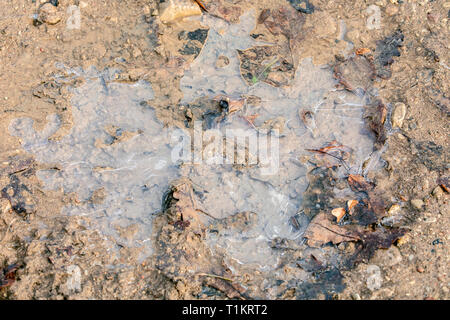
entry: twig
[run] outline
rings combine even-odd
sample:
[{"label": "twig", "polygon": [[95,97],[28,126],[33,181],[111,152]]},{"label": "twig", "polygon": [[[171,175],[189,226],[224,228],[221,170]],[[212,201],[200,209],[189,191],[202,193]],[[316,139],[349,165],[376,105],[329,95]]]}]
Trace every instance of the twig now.
[{"label": "twig", "polygon": [[321,150],[313,149],[306,149],[306,150],[311,152],[315,152],[326,155],[330,156],[336,159],[343,164],[345,169],[348,171],[350,169],[346,163],[345,160],[340,157],[334,155]]},{"label": "twig", "polygon": [[201,8],[202,9],[206,12],[208,12],[208,11],[204,5],[200,0],[194,0]]},{"label": "twig", "polygon": [[199,276],[204,276],[216,278],[231,282],[233,282],[233,280],[231,279],[216,275],[213,274],[201,273],[196,274]]}]

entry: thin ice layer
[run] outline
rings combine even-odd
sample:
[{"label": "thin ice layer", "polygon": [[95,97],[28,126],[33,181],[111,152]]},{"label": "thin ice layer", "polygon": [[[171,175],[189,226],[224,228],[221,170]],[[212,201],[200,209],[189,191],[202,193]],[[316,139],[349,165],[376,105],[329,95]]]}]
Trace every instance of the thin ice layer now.
[{"label": "thin ice layer", "polygon": [[[350,172],[359,172],[365,159],[371,155],[373,142],[363,122],[362,117],[367,97],[335,89],[337,83],[329,67],[313,65],[311,59],[305,59],[300,63],[294,79],[286,88],[275,88],[261,81],[252,86],[247,86],[240,75],[238,51],[260,44],[249,36],[255,25],[254,13],[250,12],[242,16],[238,24],[230,24],[210,16],[203,16],[201,22],[210,28],[205,47],[181,80],[181,88],[184,94],[184,103],[206,96],[212,98],[223,95],[235,98],[247,96],[258,96],[261,104],[255,105],[247,104],[238,114],[232,115],[215,128],[223,132],[241,129],[259,131],[274,128],[279,129],[279,168],[273,175],[261,174],[259,166],[242,169],[231,169],[226,167],[201,166],[189,167],[183,174],[207,191],[198,202],[202,209],[218,219],[244,211],[257,212],[258,223],[244,233],[226,229],[220,235],[212,234],[209,240],[212,247],[219,245],[232,258],[243,264],[255,264],[264,269],[270,269],[276,266],[278,259],[277,253],[269,248],[269,241],[277,237],[292,239],[300,238],[305,226],[296,231],[289,223],[289,218],[298,212],[302,204],[302,196],[308,185],[306,174],[307,169],[299,160],[302,155],[310,154],[305,150],[319,148],[334,140],[354,150],[353,158],[349,166]],[[223,56],[229,58],[229,64],[224,67],[215,62]],[[252,126],[241,119],[252,115],[257,115]],[[306,123],[302,116],[307,111],[313,118]]]},{"label": "thin ice layer", "polygon": [[[141,103],[154,97],[150,84],[143,82],[132,84],[116,83],[112,81],[112,72],[107,71],[101,72],[92,69],[85,72],[79,70],[77,75],[85,78],[85,83],[81,86],[73,89],[72,105],[73,125],[69,133],[60,140],[49,139],[61,125],[57,115],[49,115],[46,128],[40,132],[34,131],[32,119],[26,118],[15,119],[10,125],[10,133],[21,138],[23,147],[29,152],[34,154],[38,162],[56,165],[58,169],[39,170],[37,175],[47,189],[52,190],[62,189],[66,194],[75,192],[82,205],[69,205],[62,210],[64,214],[89,216],[93,222],[92,226],[105,235],[115,237],[118,244],[132,247],[143,246],[146,255],[151,253],[150,237],[152,222],[152,215],[161,210],[161,199],[170,182],[177,174],[170,161],[171,149],[161,123],[156,118],[154,110]],[[137,231],[131,235],[121,236],[120,230],[137,224]],[[95,195],[101,195],[100,200],[95,199]]]}]

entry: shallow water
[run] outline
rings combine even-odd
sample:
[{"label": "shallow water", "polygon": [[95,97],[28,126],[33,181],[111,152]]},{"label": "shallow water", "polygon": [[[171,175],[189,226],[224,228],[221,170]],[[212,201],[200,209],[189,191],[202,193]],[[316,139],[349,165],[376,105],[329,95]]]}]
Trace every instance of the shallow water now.
[{"label": "shallow water", "polygon": [[[61,214],[89,216],[92,222],[90,226],[122,246],[141,247],[145,257],[153,253],[151,234],[153,216],[161,210],[162,199],[172,180],[181,176],[191,178],[198,196],[197,204],[202,211],[208,213],[201,218],[206,225],[214,221],[209,216],[219,219],[244,211],[251,211],[257,213],[258,221],[245,232],[227,229],[218,234],[210,233],[206,239],[212,249],[219,247],[225,250],[231,260],[269,270],[277,265],[279,254],[270,248],[269,241],[277,237],[300,241],[308,222],[307,218],[303,218],[300,229],[293,229],[288,220],[302,209],[302,195],[308,187],[307,166],[301,157],[313,155],[305,149],[319,149],[334,140],[354,151],[346,166],[340,168],[340,175],[361,172],[363,162],[372,155],[373,139],[365,127],[362,117],[368,97],[364,94],[359,95],[346,91],[338,91],[332,70],[327,66],[314,66],[310,58],[301,61],[292,82],[286,87],[275,88],[261,81],[249,87],[241,77],[237,49],[243,50],[260,44],[248,35],[255,25],[254,12],[242,15],[240,24],[233,25],[207,15],[200,17],[202,24],[210,28],[207,40],[200,54],[185,73],[179,85],[183,93],[181,104],[187,104],[201,98],[212,99],[220,95],[237,99],[250,96],[259,97],[260,104],[245,101],[243,108],[232,114],[227,114],[208,131],[203,133],[204,142],[206,134],[255,136],[266,145],[268,139],[276,152],[264,158],[259,153],[265,148],[255,148],[259,156],[253,155],[250,144],[248,157],[257,159],[253,165],[219,164],[206,163],[210,156],[193,162],[174,157],[174,150],[179,144],[177,138],[190,135],[191,129],[164,128],[157,118],[154,109],[145,102],[155,98],[150,84],[142,81],[132,84],[116,82],[114,70],[70,70],[72,74],[85,80],[84,84],[73,89],[72,104],[73,126],[69,133],[60,140],[48,139],[62,126],[57,115],[49,116],[47,126],[40,132],[33,130],[33,121],[28,118],[15,119],[10,126],[10,134],[21,138],[24,149],[34,155],[38,162],[48,164],[49,169],[38,171],[37,175],[47,190],[63,190],[65,194],[76,193],[79,203],[67,205]],[[222,68],[216,66],[216,59],[225,55],[230,63]],[[242,118],[257,114],[252,125]],[[245,140],[236,144],[245,150]],[[306,112],[310,117],[305,121],[302,117]]]}]

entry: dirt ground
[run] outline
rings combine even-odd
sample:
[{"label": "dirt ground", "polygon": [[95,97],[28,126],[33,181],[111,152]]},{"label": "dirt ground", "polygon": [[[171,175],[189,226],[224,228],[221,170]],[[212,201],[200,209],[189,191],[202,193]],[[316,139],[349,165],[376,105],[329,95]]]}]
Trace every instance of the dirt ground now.
[{"label": "dirt ground", "polygon": [[[356,225],[346,237],[358,236],[358,240],[321,244],[321,254],[316,254],[305,242],[277,239],[272,247],[283,251],[283,264],[273,273],[236,265],[223,258],[227,253],[211,253],[202,234],[231,227],[241,232],[253,223],[252,212],[239,213],[208,225],[198,217],[191,182],[184,180],[173,181],[160,213],[154,219],[151,237],[155,242],[153,255],[143,258],[139,248],[118,244],[111,252],[111,238],[92,227],[89,216],[62,215],[62,209],[68,205],[77,206],[81,201],[74,192],[45,189],[35,172],[54,168],[57,164],[39,162],[22,147],[20,139],[10,134],[10,122],[19,117],[33,118],[35,130],[42,130],[48,122],[47,115],[58,114],[62,126],[49,138],[59,142],[73,126],[71,98],[74,90],[86,81],[80,77],[67,77],[66,69],[95,66],[97,70],[120,69],[115,81],[131,85],[142,79],[151,83],[154,94],[151,104],[164,127],[185,126],[188,112],[179,105],[183,95],[179,81],[207,42],[207,29],[197,20],[162,23],[159,1],[145,0],[53,0],[3,0],[0,6],[0,299],[255,299],[449,299],[449,166],[449,34],[450,2],[442,0],[299,1],[274,0],[252,1],[228,0],[202,0],[209,12],[202,12],[236,25],[244,13],[254,9],[258,22],[250,36],[278,45],[277,50],[262,52],[270,58],[278,53],[283,62],[275,68],[255,71],[260,63],[259,52],[240,51],[242,77],[250,85],[258,80],[275,87],[283,87],[291,81],[301,59],[311,57],[314,64],[331,66],[342,90],[356,91],[355,86],[376,92],[375,114],[367,116],[367,125],[374,133],[375,149],[381,153],[382,168],[364,171],[364,181],[354,186],[348,178],[336,177],[333,165],[311,169],[309,189],[305,193],[303,210],[312,218],[346,203],[349,199],[332,193],[333,187],[349,183],[355,193],[364,194],[360,202],[362,212],[376,216],[367,223],[350,219]],[[118,231],[125,238],[132,238],[136,232],[130,227]],[[335,265],[325,261],[328,252],[339,260]],[[364,249],[378,236],[369,250],[358,256],[360,243]],[[88,201],[104,201],[99,190]],[[79,12],[80,26],[71,27]],[[310,228],[309,237],[321,241]],[[313,177],[317,172],[329,180]],[[66,81],[56,81],[63,72]],[[193,112],[190,117],[201,117]]]}]

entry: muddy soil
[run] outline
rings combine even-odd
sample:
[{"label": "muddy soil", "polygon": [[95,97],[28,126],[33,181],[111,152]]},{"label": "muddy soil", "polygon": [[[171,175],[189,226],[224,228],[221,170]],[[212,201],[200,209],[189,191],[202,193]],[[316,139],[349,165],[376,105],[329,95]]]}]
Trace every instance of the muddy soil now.
[{"label": "muddy soil", "polygon": [[[0,6],[0,299],[448,299],[449,183],[448,151],[449,81],[449,32],[450,2],[439,0],[324,1],[320,0],[202,1],[209,12],[202,10],[192,1],[113,0],[100,2],[91,0],[4,0]],[[279,172],[268,176],[258,173],[262,163],[253,163],[249,149],[243,162],[221,167],[185,162],[167,163],[173,144],[169,136],[176,128],[195,135],[198,122],[201,130],[248,130],[280,139]]]}]

